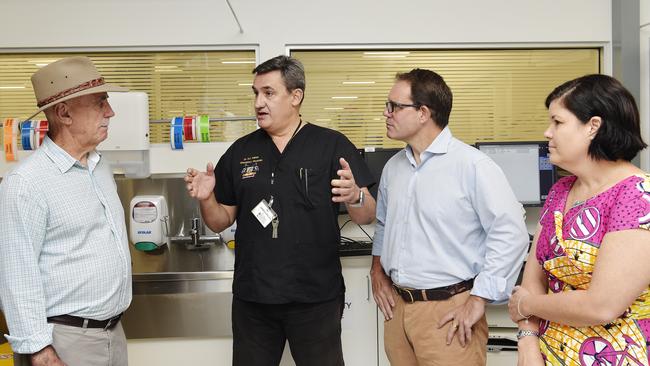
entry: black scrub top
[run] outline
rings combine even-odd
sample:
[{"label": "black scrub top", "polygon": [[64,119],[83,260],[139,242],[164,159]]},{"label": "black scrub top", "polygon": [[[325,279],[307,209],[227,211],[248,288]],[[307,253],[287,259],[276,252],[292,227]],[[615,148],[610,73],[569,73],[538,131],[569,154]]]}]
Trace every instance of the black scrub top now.
[{"label": "black scrub top", "polygon": [[[331,179],[338,179],[336,172],[340,169],[339,158],[343,156],[350,165],[358,187],[368,187],[375,184],[374,179],[354,145],[342,133],[311,124],[307,124],[298,131],[281,154],[266,131],[259,129],[235,141],[218,162],[215,172],[216,176],[215,194],[218,201],[225,205],[237,206],[237,229],[235,235],[235,263],[233,295],[242,300],[270,304],[279,304],[295,302],[312,303],[334,299],[345,291],[339,257],[340,233],[337,220],[338,204],[332,202]],[[272,238],[272,223],[264,228],[251,211],[262,200],[270,201],[273,195],[272,209],[278,214],[278,238]]]}]

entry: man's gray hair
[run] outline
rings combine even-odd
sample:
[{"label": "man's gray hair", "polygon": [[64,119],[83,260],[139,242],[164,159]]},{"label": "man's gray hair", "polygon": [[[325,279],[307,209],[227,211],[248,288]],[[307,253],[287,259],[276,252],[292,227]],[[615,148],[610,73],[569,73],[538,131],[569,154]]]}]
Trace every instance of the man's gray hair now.
[{"label": "man's gray hair", "polygon": [[254,74],[262,74],[278,70],[280,71],[283,80],[286,87],[290,92],[296,89],[301,89],[304,93],[306,85],[305,78],[304,67],[301,62],[294,58],[285,55],[281,55],[270,59],[257,66],[253,71]]}]

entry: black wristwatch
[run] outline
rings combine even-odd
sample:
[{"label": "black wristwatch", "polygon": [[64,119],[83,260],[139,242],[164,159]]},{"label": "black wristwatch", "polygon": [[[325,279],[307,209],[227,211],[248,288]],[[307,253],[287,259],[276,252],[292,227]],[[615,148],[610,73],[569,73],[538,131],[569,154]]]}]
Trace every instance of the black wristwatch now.
[{"label": "black wristwatch", "polygon": [[359,191],[359,197],[357,202],[355,203],[349,203],[348,205],[351,207],[355,208],[362,207],[364,203],[364,199],[365,195],[363,190],[361,188]]}]

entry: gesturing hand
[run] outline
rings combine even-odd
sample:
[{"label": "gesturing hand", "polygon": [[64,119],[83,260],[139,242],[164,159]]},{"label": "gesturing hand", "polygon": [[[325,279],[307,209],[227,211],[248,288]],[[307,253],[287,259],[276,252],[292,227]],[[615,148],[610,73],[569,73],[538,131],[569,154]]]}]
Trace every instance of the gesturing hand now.
[{"label": "gesturing hand", "polygon": [[210,197],[214,189],[216,183],[216,179],[214,173],[214,167],[212,163],[208,163],[206,167],[206,172],[201,172],[193,168],[189,168],[184,178],[187,190],[190,196],[200,201],[204,200]]},{"label": "gesturing hand", "polygon": [[342,203],[354,203],[358,201],[360,188],[356,184],[354,177],[349,164],[343,157],[338,160],[342,168],[336,172],[340,179],[334,179],[331,181],[333,197],[332,196],[332,201]]}]

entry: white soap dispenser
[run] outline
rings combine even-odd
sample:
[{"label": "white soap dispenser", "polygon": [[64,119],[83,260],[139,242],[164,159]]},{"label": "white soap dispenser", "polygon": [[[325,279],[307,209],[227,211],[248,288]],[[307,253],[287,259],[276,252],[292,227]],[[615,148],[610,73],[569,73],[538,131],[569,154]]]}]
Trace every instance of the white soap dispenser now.
[{"label": "white soap dispenser", "polygon": [[154,250],[166,244],[168,239],[168,211],[165,198],[161,195],[148,195],[144,196],[135,196],[130,203],[130,239],[137,250],[146,252]]}]

